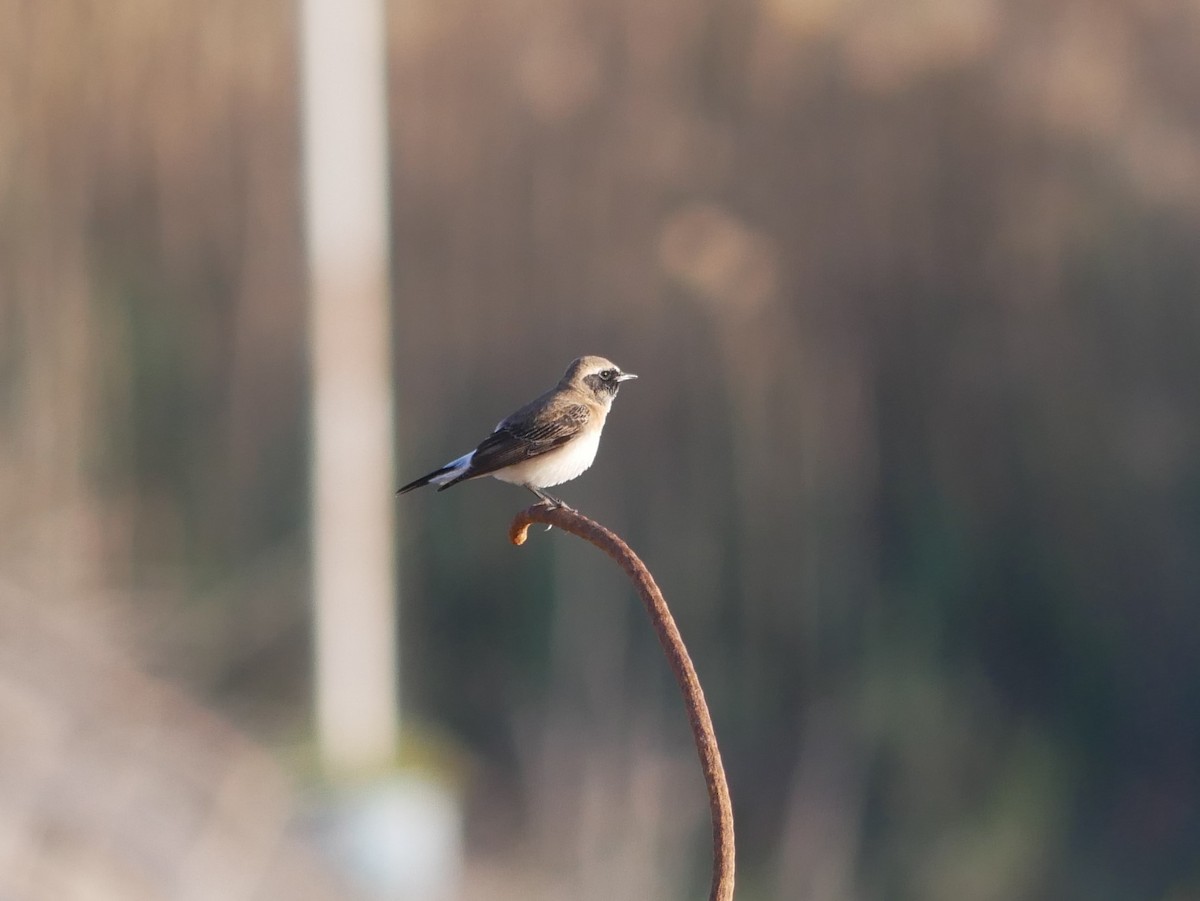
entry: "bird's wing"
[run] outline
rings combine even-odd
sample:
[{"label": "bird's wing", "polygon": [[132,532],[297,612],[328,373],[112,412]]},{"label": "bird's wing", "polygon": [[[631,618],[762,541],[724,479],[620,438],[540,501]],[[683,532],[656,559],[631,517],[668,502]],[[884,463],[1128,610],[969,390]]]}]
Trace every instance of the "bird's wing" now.
[{"label": "bird's wing", "polygon": [[521,410],[501,422],[495,431],[480,443],[471,457],[470,477],[484,475],[551,451],[578,435],[589,420],[590,410],[585,404],[571,404],[562,407],[551,416],[530,416]]}]

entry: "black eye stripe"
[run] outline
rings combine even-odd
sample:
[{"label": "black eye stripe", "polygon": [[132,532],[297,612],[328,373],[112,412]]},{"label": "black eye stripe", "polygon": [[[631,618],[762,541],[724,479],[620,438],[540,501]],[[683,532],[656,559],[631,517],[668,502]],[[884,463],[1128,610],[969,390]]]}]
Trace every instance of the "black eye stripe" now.
[{"label": "black eye stripe", "polygon": [[617,376],[620,370],[609,369],[592,373],[584,377],[583,381],[597,396],[604,397],[614,396],[620,384]]}]

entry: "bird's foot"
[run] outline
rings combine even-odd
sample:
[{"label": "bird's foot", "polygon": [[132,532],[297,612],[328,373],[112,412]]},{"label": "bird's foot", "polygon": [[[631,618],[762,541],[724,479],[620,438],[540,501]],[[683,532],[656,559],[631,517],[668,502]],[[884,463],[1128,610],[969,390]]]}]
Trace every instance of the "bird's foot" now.
[{"label": "bird's foot", "polygon": [[576,512],[564,502],[540,489],[530,486],[526,486],[540,499],[540,505],[545,506],[550,509],[562,509],[573,512]]},{"label": "bird's foot", "polygon": [[[542,498],[541,505],[551,510],[560,509],[569,511],[573,510],[559,499],[548,495]],[[544,531],[550,531],[554,526],[547,524]]]},{"label": "bird's foot", "polygon": [[[527,486],[539,499],[539,506],[543,506],[549,509],[561,509],[572,512],[576,512],[561,500],[539,489],[532,486]],[[545,531],[550,531],[552,526],[547,523]]]}]

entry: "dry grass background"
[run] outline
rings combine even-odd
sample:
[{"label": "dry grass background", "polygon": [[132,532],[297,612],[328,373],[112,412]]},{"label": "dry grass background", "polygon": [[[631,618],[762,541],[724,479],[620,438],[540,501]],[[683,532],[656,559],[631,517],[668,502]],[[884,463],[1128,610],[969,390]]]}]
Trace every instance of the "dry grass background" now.
[{"label": "dry grass background", "polygon": [[[1200,873],[1185,846],[1200,820],[1192,768],[1200,736],[1184,716],[1200,678],[1188,639],[1197,623],[1197,298],[1200,294],[1200,19],[1193,4],[1156,0],[1058,3],[820,0],[516,3],[392,3],[389,18],[397,379],[404,472],[438,462],[582,352],[604,352],[643,378],[622,396],[597,469],[571,488],[571,501],[623,530],[655,570],[680,614],[713,702],[744,830],[746,898],[1190,897]],[[305,733],[304,314],[298,191],[294,6],[284,3],[10,0],[0,16],[0,574],[223,712],[264,742],[289,744]],[[530,598],[515,589],[527,571],[502,541],[512,496],[482,487],[403,508],[407,701],[470,748],[482,770],[470,812],[477,871],[548,880],[543,897],[671,897],[701,880],[703,807],[671,696],[636,615],[595,563],[567,548],[543,550]]]}]

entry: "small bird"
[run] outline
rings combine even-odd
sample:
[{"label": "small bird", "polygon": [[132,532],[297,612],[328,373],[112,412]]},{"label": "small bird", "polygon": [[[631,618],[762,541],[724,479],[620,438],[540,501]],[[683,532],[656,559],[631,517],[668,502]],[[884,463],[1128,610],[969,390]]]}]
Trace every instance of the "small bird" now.
[{"label": "small bird", "polygon": [[625,372],[605,358],[589,355],[574,360],[556,386],[502,420],[491,434],[472,451],[399,489],[397,495],[433,483],[441,491],[463,481],[490,475],[502,481],[526,487],[545,503],[555,507],[566,507],[565,503],[542,490],[576,478],[590,467],[595,457],[606,418],[622,382],[638,377]]}]

